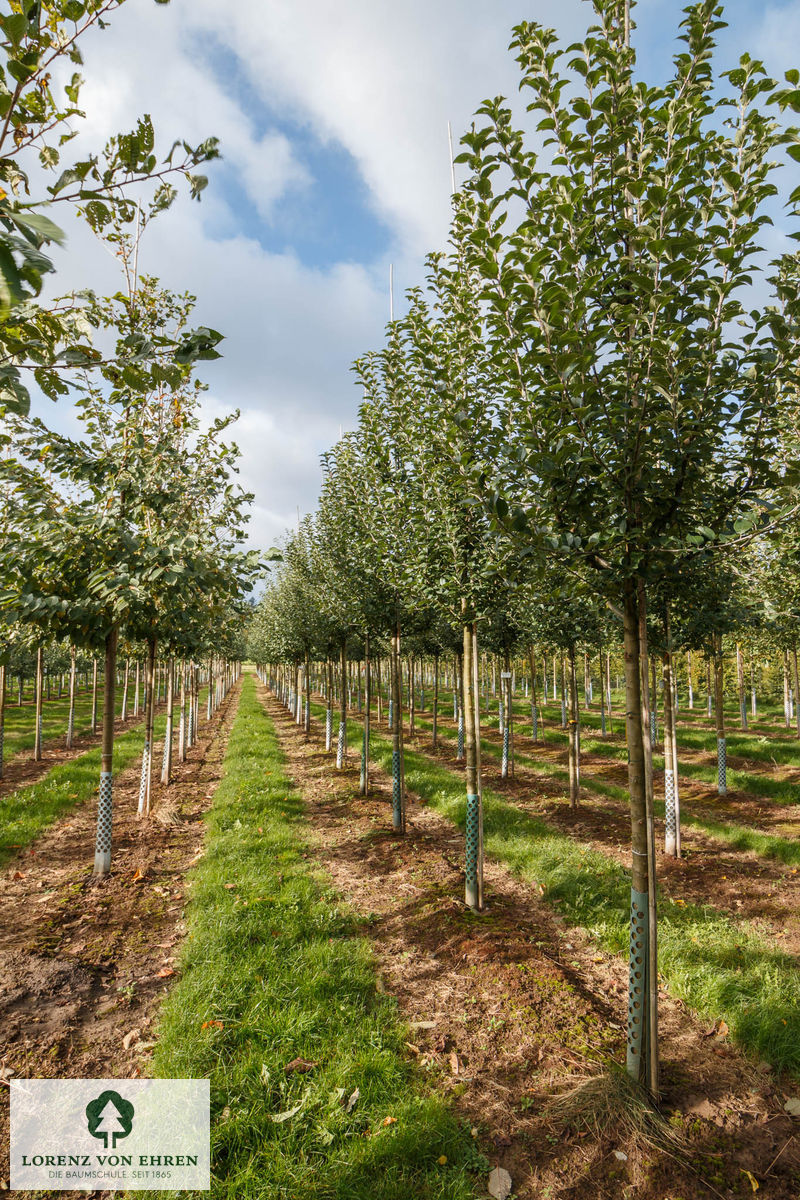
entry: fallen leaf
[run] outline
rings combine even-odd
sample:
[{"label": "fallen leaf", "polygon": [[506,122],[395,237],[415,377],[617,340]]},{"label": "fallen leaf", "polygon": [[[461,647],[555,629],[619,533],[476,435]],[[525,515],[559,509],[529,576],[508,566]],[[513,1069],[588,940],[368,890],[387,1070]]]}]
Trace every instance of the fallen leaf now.
[{"label": "fallen leaf", "polygon": [[447,1156],[445,1155],[441,1155],[438,1160],[439,1165],[446,1165],[447,1161]]},{"label": "fallen leaf", "polygon": [[171,976],[175,974],[174,968],[169,967],[165,967],[158,971],[156,977],[159,978],[166,978]]},{"label": "fallen leaf", "polygon": [[131,881],[135,882],[139,881],[145,877],[143,873],[138,867],[131,877]]},{"label": "fallen leaf", "polygon": [[141,1033],[140,1029],[136,1028],[131,1030],[124,1036],[122,1044],[124,1049],[128,1050],[135,1039],[139,1037]]},{"label": "fallen leaf", "polygon": [[397,1119],[388,1115],[381,1123],[381,1127],[387,1127],[396,1123],[397,1123]]},{"label": "fallen leaf", "polygon": [[203,1022],[201,1026],[201,1031],[209,1028],[218,1028],[223,1029],[225,1024],[221,1021],[216,1019],[214,1020],[210,1020]]},{"label": "fallen leaf", "polygon": [[356,1087],[348,1099],[345,1109],[346,1113],[350,1113],[355,1106],[360,1096],[360,1091],[358,1087]]},{"label": "fallen leaf", "polygon": [[506,1200],[510,1194],[512,1189],[512,1179],[508,1171],[500,1167],[495,1167],[490,1174],[488,1182],[488,1190],[490,1195],[496,1200]]},{"label": "fallen leaf", "polygon": [[235,889],[237,885],[233,883],[228,883],[224,884],[225,889],[231,890]]},{"label": "fallen leaf", "polygon": [[784,1110],[791,1116],[796,1117],[800,1117],[800,1099],[792,1097],[787,1099],[784,1105]]},{"label": "fallen leaf", "polygon": [[459,1060],[456,1052],[454,1051],[450,1053],[449,1060],[452,1075],[458,1075],[460,1067]]},{"label": "fallen leaf", "polygon": [[23,872],[17,870],[13,873],[12,878],[14,880],[20,880],[25,877]]},{"label": "fallen leaf", "polygon": [[759,1188],[759,1182],[749,1170],[745,1169],[741,1169],[749,1181],[753,1192],[756,1192]]},{"label": "fallen leaf", "polygon": [[302,1108],[306,1100],[304,1099],[291,1109],[272,1116],[273,1123],[282,1123],[290,1119],[298,1113]]},{"label": "fallen leaf", "polygon": [[412,1043],[406,1041],[404,1044],[413,1055],[419,1055],[420,1052],[419,1047]]},{"label": "fallen leaf", "polygon": [[628,1157],[626,1153],[617,1149],[612,1152],[617,1160],[623,1162],[628,1161]]},{"label": "fallen leaf", "polygon": [[284,1067],[285,1073],[290,1074],[294,1072],[301,1073],[307,1073],[319,1064],[319,1060],[308,1060],[298,1057],[293,1060]]}]

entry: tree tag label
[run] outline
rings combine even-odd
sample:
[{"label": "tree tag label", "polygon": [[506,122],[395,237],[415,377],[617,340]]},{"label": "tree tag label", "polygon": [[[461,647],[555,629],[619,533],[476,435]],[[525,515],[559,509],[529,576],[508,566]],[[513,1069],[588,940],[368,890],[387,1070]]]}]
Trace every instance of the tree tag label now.
[{"label": "tree tag label", "polygon": [[209,1079],[196,1080],[72,1080],[11,1079],[10,1084],[10,1165],[12,1190],[210,1190]]}]

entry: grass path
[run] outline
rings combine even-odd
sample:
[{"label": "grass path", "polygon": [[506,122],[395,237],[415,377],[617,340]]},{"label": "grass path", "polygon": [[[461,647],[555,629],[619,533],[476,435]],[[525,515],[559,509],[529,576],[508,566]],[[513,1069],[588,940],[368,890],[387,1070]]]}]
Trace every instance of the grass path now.
[{"label": "grass path", "polygon": [[[163,1007],[153,1065],[156,1076],[210,1077],[212,1101],[212,1197],[249,1200],[465,1200],[474,1195],[471,1170],[477,1165],[473,1143],[440,1098],[425,1089],[421,1078],[404,1059],[404,1036],[393,999],[377,993],[370,944],[357,934],[357,920],[311,863],[302,797],[292,788],[271,721],[256,697],[253,676],[245,676],[239,710],[227,749],[224,774],[208,818],[207,852],[194,871],[181,978]],[[286,1066],[299,1057],[315,1065],[307,1071],[287,1071]]]}]

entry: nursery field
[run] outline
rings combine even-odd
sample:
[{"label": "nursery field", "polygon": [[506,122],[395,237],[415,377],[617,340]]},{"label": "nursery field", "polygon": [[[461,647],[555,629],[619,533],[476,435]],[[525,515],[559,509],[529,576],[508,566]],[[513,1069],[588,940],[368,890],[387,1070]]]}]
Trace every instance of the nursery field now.
[{"label": "nursery field", "polygon": [[594,705],[586,712],[579,809],[570,810],[559,707],[544,708],[544,744],[525,735],[526,702],[518,701],[514,777],[500,776],[496,710],[486,716],[483,731],[486,908],[478,915],[462,905],[465,802],[449,692],[441,689],[434,749],[430,697],[406,737],[407,829],[393,832],[391,743],[374,707],[369,795],[358,794],[364,709],[348,711],[348,751],[340,770],[325,746],[324,702],[313,698],[309,734],[249,669],[228,694],[170,785],[157,790],[146,823],[135,814],[141,739],[135,730],[117,739],[117,855],[111,876],[93,885],[89,858],[96,791],[93,752],[52,770],[44,781],[70,798],[26,830],[3,872],[0,996],[2,1075],[210,1077],[212,1108],[212,1196],[483,1197],[507,1170],[515,1196],[681,1197],[762,1195],[796,1200],[800,1187],[800,984],[798,980],[798,880],[787,827],[796,820],[790,735],[774,720],[740,738],[741,782],[721,803],[697,777],[707,757],[703,717],[689,712],[678,736],[694,754],[686,777],[683,856],[659,856],[661,1093],[657,1111],[641,1105],[624,1072],[628,860],[625,844],[624,742],[615,731],[593,741]]}]

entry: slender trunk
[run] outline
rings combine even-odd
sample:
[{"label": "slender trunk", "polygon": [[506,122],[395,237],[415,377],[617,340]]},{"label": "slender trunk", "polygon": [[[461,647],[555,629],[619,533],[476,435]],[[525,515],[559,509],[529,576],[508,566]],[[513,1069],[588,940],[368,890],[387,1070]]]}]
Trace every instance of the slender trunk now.
[{"label": "slender trunk", "polygon": [[677,858],[681,857],[681,837],[676,735],[674,707],[672,702],[673,692],[673,661],[671,649],[671,628],[669,608],[667,608],[665,619],[665,634],[667,648],[663,656],[664,714],[664,758],[665,768],[664,779],[665,801],[665,853]]},{"label": "slender trunk", "polygon": [[566,659],[563,652],[560,657],[561,677],[561,726],[563,730],[568,728],[567,718],[566,679]]},{"label": "slender trunk", "polygon": [[800,679],[798,673],[798,658],[797,645],[794,643],[792,648],[793,660],[794,690],[795,702],[795,713],[797,732],[799,738],[800,736],[800,704],[797,699],[800,694]]},{"label": "slender trunk", "polygon": [[688,706],[690,710],[694,710],[694,695],[692,671],[692,655],[691,651],[687,651],[687,668],[688,690]]},{"label": "slender trunk", "polygon": [[369,630],[365,634],[365,674],[363,734],[360,780],[360,795],[367,796],[369,789],[369,765],[371,722],[371,698],[370,643]]},{"label": "slender trunk", "polygon": [[126,658],[124,677],[121,711],[121,719],[123,723],[127,720],[129,682],[130,660]]},{"label": "slender trunk", "polygon": [[334,668],[333,661],[329,656],[327,664],[326,711],[325,734],[325,746],[326,752],[330,753],[332,746],[333,710],[334,674]]},{"label": "slender trunk", "polygon": [[[534,644],[529,644],[529,654],[531,678],[531,703],[532,737],[534,742],[538,742],[539,738],[540,714],[538,708],[536,682],[536,661]],[[546,680],[546,660],[543,667]]]},{"label": "slender trunk", "polygon": [[152,744],[154,713],[155,654],[156,648],[156,640],[151,638],[148,642],[148,653],[145,684],[146,693],[145,738],[142,761],[138,807],[139,815],[150,815],[151,782]]},{"label": "slender trunk", "polygon": [[4,727],[6,698],[6,666],[0,663],[0,780],[3,776]]},{"label": "slender trunk", "polygon": [[479,727],[477,715],[476,677],[477,673],[477,640],[474,623],[465,623],[463,631],[462,685],[465,719],[466,789],[467,794],[465,876],[465,904],[476,912],[482,908],[483,876],[482,845],[483,839],[479,760]]},{"label": "slender trunk", "polygon": [[166,702],[167,706],[165,735],[162,765],[161,784],[169,785],[171,781],[173,738],[174,699],[174,657],[170,656],[166,665]]},{"label": "slender trunk", "polygon": [[409,700],[409,737],[413,738],[415,734],[415,659],[412,654],[408,660]]},{"label": "slender trunk", "polygon": [[632,854],[627,1061],[627,1073],[644,1086],[648,1086],[650,1056],[649,919],[649,893],[648,846],[645,751],[642,714],[639,621],[636,587],[633,580],[626,580],[624,590],[624,654],[628,764],[632,844]]},{"label": "slender trunk", "polygon": [[40,645],[37,650],[35,690],[35,730],[34,761],[42,761],[42,714],[43,692],[43,650]]},{"label": "slender trunk", "polygon": [[[464,761],[465,747],[465,720],[463,678],[464,667],[463,650],[456,655],[456,662],[457,668],[454,681],[454,698],[456,710],[457,730],[457,747],[456,762]],[[488,689],[488,671],[486,677]]]},{"label": "slender trunk", "polygon": [[103,876],[109,873],[111,864],[113,805],[113,754],[116,692],[116,662],[118,639],[118,629],[115,625],[106,637],[105,646],[104,684],[101,761],[96,842],[93,872],[95,876]]},{"label": "slender trunk", "polygon": [[406,828],[406,813],[404,780],[401,663],[400,652],[400,623],[398,618],[393,632],[392,645],[392,707],[393,711],[392,732],[393,819],[393,828],[404,835]]},{"label": "slender trunk", "polygon": [[570,808],[574,810],[578,808],[580,779],[579,742],[579,706],[577,685],[575,647],[571,645],[568,649],[569,667],[569,701],[568,744]]},{"label": "slender trunk", "polygon": [[70,663],[69,686],[68,717],[67,725],[66,744],[67,749],[71,749],[73,744],[76,694],[76,650],[73,645],[70,649],[71,659]]},{"label": "slender trunk", "polygon": [[376,685],[377,717],[378,727],[380,727],[382,720],[382,683],[381,660],[380,656],[376,656]]},{"label": "slender trunk", "polygon": [[207,709],[207,721],[210,721],[213,714],[213,683],[214,661],[210,656],[208,666],[208,684]]},{"label": "slender trunk", "polygon": [[[740,723],[742,730],[747,730],[747,709],[745,695],[744,666],[741,645],[737,643],[736,648],[737,670],[737,677],[740,713]],[[797,732],[800,734],[800,725]]]},{"label": "slender trunk", "polygon": [[311,706],[311,670],[310,657],[308,652],[306,652],[305,665],[305,695],[303,721],[304,733],[307,740],[310,736]]},{"label": "slender trunk", "polygon": [[438,735],[438,714],[439,692],[439,656],[437,651],[434,657],[433,709],[432,730],[432,744],[434,749],[437,749]]},{"label": "slender trunk", "polygon": [[714,663],[715,705],[718,769],[718,794],[724,797],[727,793],[726,764],[726,744],[724,710],[724,662],[722,652],[722,635],[716,635],[714,642]]},{"label": "slender trunk", "polygon": [[601,738],[605,738],[607,733],[606,718],[606,685],[604,661],[604,657],[602,649],[599,656],[600,696],[601,734]]},{"label": "slender trunk", "polygon": [[140,662],[137,660],[136,664],[134,698],[134,719],[139,715],[140,705]]},{"label": "slender trunk", "polygon": [[187,748],[187,664],[184,658],[181,663],[180,678],[179,715],[179,759],[181,763],[186,762]]},{"label": "slender trunk", "polygon": [[340,668],[341,676],[340,709],[336,763],[337,769],[342,769],[345,764],[347,753],[347,741],[346,737],[347,713],[348,669],[346,641],[342,641],[340,649]]}]

